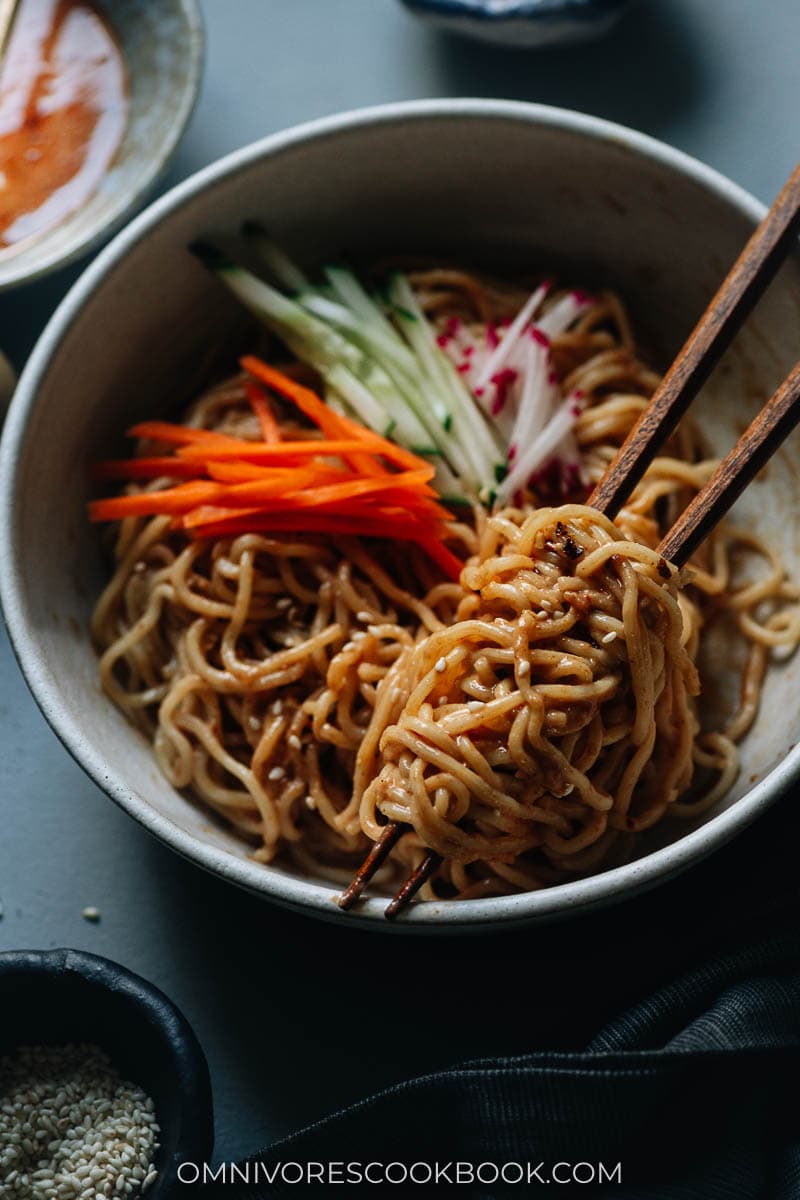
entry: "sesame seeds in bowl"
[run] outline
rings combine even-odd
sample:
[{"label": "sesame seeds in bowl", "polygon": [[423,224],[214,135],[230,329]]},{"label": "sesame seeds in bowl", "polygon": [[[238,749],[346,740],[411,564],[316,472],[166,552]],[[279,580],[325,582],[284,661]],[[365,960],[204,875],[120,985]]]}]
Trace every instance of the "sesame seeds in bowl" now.
[{"label": "sesame seeds in bowl", "polygon": [[213,1145],[213,1114],[208,1069],[202,1049],[184,1016],[159,989],[110,960],[71,949],[46,951],[24,950],[0,953],[0,1005],[4,1014],[0,1045],[0,1195],[17,1200],[82,1200],[86,1197],[127,1196],[159,1200],[173,1193],[180,1162],[207,1162]]},{"label": "sesame seeds in bowl", "polygon": [[159,1131],[153,1100],[142,1089],[123,1080],[107,1055],[96,1046],[69,1044],[62,1046],[35,1045],[21,1046],[0,1060],[0,1171],[4,1195],[14,1200],[80,1200],[90,1187],[98,1197],[144,1195],[159,1175],[152,1162],[159,1147]]}]

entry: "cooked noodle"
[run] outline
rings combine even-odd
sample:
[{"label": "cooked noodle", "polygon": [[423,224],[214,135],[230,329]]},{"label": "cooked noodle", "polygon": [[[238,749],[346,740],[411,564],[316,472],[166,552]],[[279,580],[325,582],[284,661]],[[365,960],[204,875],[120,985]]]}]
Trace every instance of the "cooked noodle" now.
[{"label": "cooked noodle", "polygon": [[[352,538],[250,534],[204,543],[170,529],[170,517],[128,518],[119,524],[113,576],[99,600],[92,623],[103,688],[152,742],[165,778],[202,800],[251,841],[258,861],[284,860],[304,872],[343,883],[387,818],[410,824],[377,884],[389,887],[432,846],[446,859],[424,894],[465,898],[539,887],[607,864],[631,850],[632,838],[668,813],[690,818],[713,806],[737,777],[737,743],[754,720],[771,650],[800,641],[800,589],[788,581],[780,557],[758,539],[727,526],[717,531],[680,577],[653,552],[657,541],[716,466],[686,421],[614,524],[580,504],[584,491],[559,508],[542,507],[547,498],[528,493],[518,507],[456,523],[453,546],[469,563],[459,584],[443,581],[423,552]],[[580,388],[586,400],[574,430],[587,483],[597,482],[659,380],[637,356],[626,312],[617,297],[604,293],[551,348],[564,396]],[[698,651],[707,621],[724,613],[735,618],[747,651],[738,709],[722,729],[700,731],[695,705]],[[528,293],[460,271],[434,269],[409,276],[426,310],[437,323],[455,314],[473,323],[513,316]],[[191,425],[258,437],[240,379],[208,391],[185,418]],[[739,551],[764,557],[769,568],[758,582],[735,587],[733,559]],[[311,430],[291,426],[291,437],[312,436]]]}]

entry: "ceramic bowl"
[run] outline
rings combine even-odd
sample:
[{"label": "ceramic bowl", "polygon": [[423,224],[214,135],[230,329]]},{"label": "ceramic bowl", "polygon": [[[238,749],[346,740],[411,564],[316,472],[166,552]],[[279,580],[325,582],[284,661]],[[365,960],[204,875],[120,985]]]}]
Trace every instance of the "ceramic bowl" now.
[{"label": "ceramic bowl", "polygon": [[586,40],[602,35],[612,28],[631,0],[401,0],[411,12],[443,31],[514,49],[530,49]]},{"label": "ceramic bowl", "polygon": [[122,50],[128,74],[130,111],[126,128],[119,150],[96,191],[82,207],[48,231],[0,252],[0,291],[32,281],[86,253],[114,231],[138,205],[168,165],[194,108],[202,74],[204,51],[203,25],[196,0],[99,0],[97,5],[112,27]]},{"label": "ceramic bowl", "polygon": [[153,1161],[159,1175],[146,1192],[150,1200],[165,1200],[180,1188],[177,1173],[181,1162],[202,1164],[210,1159],[213,1143],[213,1118],[210,1080],[205,1056],[195,1035],[184,1016],[160,990],[118,964],[99,956],[67,948],[46,951],[23,950],[0,953],[0,1006],[4,1015],[0,1039],[0,1056],[10,1054],[19,1045],[62,1045],[73,1043],[95,1045],[104,1051],[123,1078],[141,1087],[152,1098],[160,1131],[160,1146]]},{"label": "ceramic bowl", "polygon": [[[97,784],[150,831],[189,859],[259,895],[330,919],[387,929],[379,897],[346,916],[335,906],[335,886],[252,861],[245,844],[162,778],[147,743],[101,693],[86,626],[105,577],[97,532],[86,523],[86,464],[121,447],[120,433],[138,417],[175,413],[201,383],[197,368],[210,345],[221,346],[242,331],[242,311],[185,249],[199,235],[235,233],[244,217],[260,219],[287,248],[309,265],[348,254],[429,251],[523,271],[537,264],[591,287],[604,282],[621,290],[651,358],[668,364],[763,212],[763,205],[709,168],[645,136],[577,113],[504,101],[450,100],[395,105],[317,121],[239,150],[186,181],[145,211],[100,254],[62,302],[31,357],[12,402],[0,453],[0,584],[8,627],[30,687],[55,731]],[[742,746],[742,772],[724,803],[693,828],[670,821],[659,832],[670,841],[630,864],[540,892],[466,902],[417,904],[393,927],[413,931],[475,930],[562,916],[632,894],[690,866],[748,825],[799,772],[797,703],[800,655],[770,670],[758,719]],[[714,449],[726,451],[755,410],[796,361],[800,323],[800,263],[788,262],[698,401],[697,414]],[[786,515],[800,510],[797,439],[791,440],[740,503],[737,518],[780,547],[795,578],[800,578],[800,526]],[[729,648],[720,647],[716,685],[735,689],[726,673]]]}]

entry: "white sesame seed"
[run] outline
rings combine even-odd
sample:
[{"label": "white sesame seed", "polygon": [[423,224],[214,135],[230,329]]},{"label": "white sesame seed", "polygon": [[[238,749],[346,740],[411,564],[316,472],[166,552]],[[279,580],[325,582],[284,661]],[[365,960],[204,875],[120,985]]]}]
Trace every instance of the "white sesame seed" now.
[{"label": "white sesame seed", "polygon": [[97,922],[100,920],[101,914],[99,909],[93,906],[88,906],[83,909],[81,915],[86,921],[93,922]]},{"label": "white sesame seed", "polygon": [[[91,1200],[97,1196],[132,1195],[139,1182],[153,1172],[152,1161],[158,1146],[158,1129],[152,1100],[137,1087],[122,1081],[106,1055],[95,1046],[70,1045],[57,1047],[23,1046],[0,1061],[0,1174],[2,1196],[10,1200]],[[135,1146],[122,1142],[132,1130]]]},{"label": "white sesame seed", "polygon": [[361,610],[356,613],[356,620],[362,623],[370,623],[373,618],[371,613],[365,610]]},{"label": "white sesame seed", "polygon": [[317,807],[316,802],[313,796],[309,794],[305,798],[305,804],[308,809],[312,811],[315,811]]},{"label": "white sesame seed", "polygon": [[293,602],[291,597],[281,597],[276,602],[275,606],[276,610],[282,612],[288,610],[292,603]]},{"label": "white sesame seed", "polygon": [[445,657],[440,657],[437,661],[435,665],[435,669],[437,673],[444,673],[447,667],[447,663]]},{"label": "white sesame seed", "polygon": [[251,715],[248,720],[248,723],[251,730],[258,732],[261,728],[261,721],[256,715]]},{"label": "white sesame seed", "polygon": [[520,676],[527,676],[530,672],[531,665],[529,660],[523,660],[517,664],[517,674]]},{"label": "white sesame seed", "polygon": [[279,699],[274,701],[271,707],[271,711],[272,715],[278,716],[282,713],[283,707],[283,701]]},{"label": "white sesame seed", "polygon": [[295,734],[291,734],[287,739],[288,744],[292,749],[296,750],[300,750],[302,746],[300,738]]},{"label": "white sesame seed", "polygon": [[276,765],[269,770],[267,777],[269,781],[277,781],[281,779],[285,776],[285,771],[283,767]]},{"label": "white sesame seed", "polygon": [[618,635],[616,631],[610,631],[601,638],[602,644],[609,644],[613,642],[617,639]]}]

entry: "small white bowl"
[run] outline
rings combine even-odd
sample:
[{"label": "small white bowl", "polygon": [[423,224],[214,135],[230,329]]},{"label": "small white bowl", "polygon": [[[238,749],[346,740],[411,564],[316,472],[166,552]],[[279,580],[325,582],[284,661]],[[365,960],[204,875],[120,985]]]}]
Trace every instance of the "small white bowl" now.
[{"label": "small white bowl", "polygon": [[[96,660],[86,630],[104,575],[96,531],[86,521],[86,465],[119,443],[121,431],[137,417],[177,411],[201,381],[196,371],[211,343],[223,343],[242,325],[241,311],[185,249],[195,237],[236,231],[244,217],[261,219],[278,240],[310,263],[348,253],[431,250],[528,269],[534,264],[567,271],[571,280],[616,285],[628,301],[641,336],[664,363],[674,353],[763,212],[763,205],[710,169],[656,141],[588,116],[537,106],[477,99],[398,104],[317,121],[240,150],[184,182],[145,211],[105,249],[72,289],[47,327],[18,384],[0,450],[0,584],[8,627],[28,683],[55,732],[99,786],[150,831],[192,861],[262,896],[337,921],[385,929],[382,899],[369,899],[355,914],[340,913],[331,884],[251,861],[246,845],[163,779],[147,743],[99,691]],[[559,917],[633,894],[697,862],[749,824],[798,775],[798,657],[771,668],[756,725],[743,744],[740,780],[721,806],[691,829],[671,821],[659,833],[676,839],[630,864],[547,890],[501,898],[417,904],[394,927],[419,932],[478,930]],[[788,262],[696,406],[713,448],[726,451],[757,407],[795,362],[800,344],[800,265]],[[800,488],[794,439],[744,497],[737,514],[782,550],[795,577],[800,577]],[[723,677],[729,648],[722,647],[719,674]]]},{"label": "small white bowl", "polygon": [[204,50],[203,23],[196,0],[98,0],[98,7],[114,31],[122,52],[128,79],[129,116],[119,149],[98,187],[85,204],[54,227],[0,253],[0,291],[35,280],[83,255],[111,234],[134,209],[169,164],[192,113],[202,77]]}]

